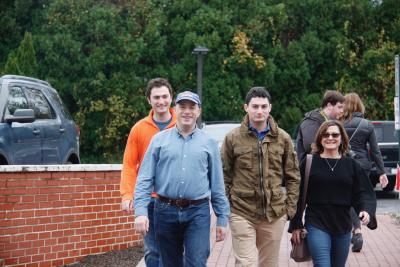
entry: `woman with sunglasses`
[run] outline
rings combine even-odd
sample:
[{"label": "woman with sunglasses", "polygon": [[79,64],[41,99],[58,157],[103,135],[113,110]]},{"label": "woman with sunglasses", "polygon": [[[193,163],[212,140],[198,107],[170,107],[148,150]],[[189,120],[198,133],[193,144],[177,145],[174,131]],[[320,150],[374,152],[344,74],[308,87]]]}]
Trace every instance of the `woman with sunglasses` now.
[{"label": "woman with sunglasses", "polygon": [[[366,119],[364,117],[365,108],[358,94],[354,93],[350,93],[345,95],[344,111],[343,116],[344,125],[346,132],[350,138],[349,143],[353,152],[353,156],[359,163],[365,172],[368,179],[372,166],[371,160],[375,162],[379,176],[379,181],[383,189],[388,183],[388,179],[385,173],[383,160],[377,142],[374,130],[374,126]],[[361,224],[356,212],[352,209],[351,215],[352,215],[353,232],[351,243],[353,244],[352,249],[353,252],[360,252],[363,245],[363,239],[361,231]],[[368,144],[371,152],[369,153],[367,146]]]},{"label": "woman with sunglasses", "polygon": [[[313,153],[306,198],[305,227],[307,234],[308,247],[311,254],[314,266],[329,267],[344,267],[348,256],[352,226],[350,208],[354,207],[362,223],[368,225],[370,218],[375,216],[376,204],[376,199],[370,182],[366,183],[365,173],[357,162],[347,155],[348,147],[348,137],[342,125],[339,121],[330,120],[323,123],[318,130],[313,148]],[[302,219],[303,215],[300,210],[303,187],[306,159],[300,163],[302,179],[297,213],[291,221],[292,241],[299,244],[301,234],[304,230]]]}]

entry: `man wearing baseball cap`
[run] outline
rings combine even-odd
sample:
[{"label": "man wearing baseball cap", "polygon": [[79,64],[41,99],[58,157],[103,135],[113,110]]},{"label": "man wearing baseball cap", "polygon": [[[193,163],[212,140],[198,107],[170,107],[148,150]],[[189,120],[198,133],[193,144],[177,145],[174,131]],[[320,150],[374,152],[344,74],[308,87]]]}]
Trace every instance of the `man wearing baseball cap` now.
[{"label": "man wearing baseball cap", "polygon": [[147,207],[150,201],[150,194],[153,188],[159,197],[155,200],[154,215],[156,238],[159,245],[162,263],[164,267],[197,266],[205,266],[210,252],[210,202],[217,217],[216,242],[224,240],[229,213],[229,205],[225,193],[220,155],[217,142],[196,127],[196,122],[201,112],[201,102],[198,95],[189,91],[179,93],[175,101],[176,105],[175,110],[177,122],[175,127],[163,131],[154,136],[146,153],[141,166],[135,191],[135,229],[142,234],[147,234],[149,223],[147,215]]}]

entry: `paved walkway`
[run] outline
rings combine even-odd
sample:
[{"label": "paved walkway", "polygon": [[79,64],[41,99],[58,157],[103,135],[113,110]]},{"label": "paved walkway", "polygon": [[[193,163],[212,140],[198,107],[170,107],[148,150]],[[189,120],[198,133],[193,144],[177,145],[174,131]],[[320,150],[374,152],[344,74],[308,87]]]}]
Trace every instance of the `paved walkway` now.
[{"label": "paved walkway", "polygon": [[[378,229],[373,231],[369,230],[365,227],[363,229],[364,245],[361,253],[354,253],[350,251],[348,260],[346,266],[351,267],[355,266],[364,267],[375,267],[382,266],[387,267],[391,266],[396,267],[400,266],[400,225],[394,223],[393,218],[389,215],[377,215],[378,223]],[[228,229],[227,237],[224,242],[215,243],[215,219],[214,215],[212,220],[211,249],[211,253],[208,262],[208,267],[233,267],[235,262],[232,250],[231,237],[230,231]],[[311,263],[303,263],[299,264],[290,259],[289,255],[291,247],[290,240],[290,236],[285,228],[281,245],[279,260],[279,267],[313,266]],[[143,260],[138,266],[145,266]]]},{"label": "paved walkway", "polygon": [[[378,215],[378,229],[373,231],[369,230],[365,227],[363,227],[364,244],[361,253],[354,253],[350,251],[348,260],[346,266],[373,267],[383,266],[387,267],[391,266],[396,267],[400,266],[400,225],[394,223],[394,221],[390,215]],[[213,229],[211,241],[212,251],[208,261],[208,267],[226,267],[234,266],[234,258],[231,246],[231,237],[230,230],[224,243],[215,243],[215,229]],[[287,224],[282,238],[279,260],[279,266],[284,267],[288,266],[292,267],[299,266],[312,266],[312,263],[303,263],[299,264],[290,259],[289,255],[291,247],[290,240],[290,234],[287,233],[288,222]],[[215,226],[215,220],[213,220],[214,224]]]}]

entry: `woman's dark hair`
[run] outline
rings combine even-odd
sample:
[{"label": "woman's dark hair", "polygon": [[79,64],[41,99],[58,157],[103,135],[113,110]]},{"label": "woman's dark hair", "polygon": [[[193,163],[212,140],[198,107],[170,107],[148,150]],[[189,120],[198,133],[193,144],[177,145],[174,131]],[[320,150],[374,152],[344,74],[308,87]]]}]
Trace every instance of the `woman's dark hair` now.
[{"label": "woman's dark hair", "polygon": [[328,120],[323,123],[318,130],[316,136],[315,143],[313,143],[312,148],[312,153],[319,154],[321,154],[324,150],[323,146],[322,145],[322,135],[326,133],[328,128],[332,126],[337,126],[340,132],[341,143],[339,147],[339,152],[342,156],[348,153],[348,144],[349,142],[347,134],[341,122],[336,120]]},{"label": "woman's dark hair", "polygon": [[167,87],[172,98],[173,93],[172,91],[172,87],[168,80],[163,78],[153,78],[155,79],[151,79],[147,84],[146,91],[146,96],[149,100],[150,98],[152,89],[154,88],[158,88],[163,86]]}]

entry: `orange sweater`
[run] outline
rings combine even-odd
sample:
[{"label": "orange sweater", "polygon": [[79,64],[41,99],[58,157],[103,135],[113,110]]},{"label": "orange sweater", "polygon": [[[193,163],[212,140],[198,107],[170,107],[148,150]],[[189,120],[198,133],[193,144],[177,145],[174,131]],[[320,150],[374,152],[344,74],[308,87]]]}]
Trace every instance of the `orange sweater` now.
[{"label": "orange sweater", "polygon": [[[135,187],[140,165],[143,159],[148,146],[153,136],[160,131],[156,124],[154,123],[153,118],[154,111],[152,109],[148,116],[137,122],[132,128],[128,137],[123,159],[123,165],[121,174],[120,191],[123,200],[133,198],[133,194]],[[172,115],[171,121],[166,128],[170,128],[174,126],[176,122],[176,116],[173,108],[169,108]],[[151,195],[155,196],[155,192]]]}]

